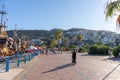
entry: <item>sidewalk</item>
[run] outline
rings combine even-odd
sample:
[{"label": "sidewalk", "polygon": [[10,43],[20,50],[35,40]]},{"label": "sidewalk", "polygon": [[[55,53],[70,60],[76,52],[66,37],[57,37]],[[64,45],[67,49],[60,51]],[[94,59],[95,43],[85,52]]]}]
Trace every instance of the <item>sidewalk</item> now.
[{"label": "sidewalk", "polygon": [[31,61],[26,63],[26,64],[22,62],[20,66],[18,67],[12,68],[8,70],[10,71],[6,72],[3,71],[3,73],[1,70],[0,75],[0,80],[13,80],[16,76],[20,75],[23,71],[27,69],[27,67],[32,63],[30,62],[34,62],[32,61],[38,57],[37,55],[37,57],[35,56]]},{"label": "sidewalk", "polygon": [[[12,70],[14,71],[7,72],[10,74],[5,73],[10,79],[3,77],[1,77],[1,80],[120,80],[120,75],[119,77],[120,70],[120,66],[119,61],[115,61],[110,59],[109,61],[108,56],[97,56],[81,55],[79,52],[77,55],[77,64],[75,66],[71,65],[71,54],[65,53],[62,54],[49,54],[46,56],[45,54],[41,54],[38,56],[37,56],[32,60],[26,64],[19,67],[20,68],[14,69]],[[2,79],[3,78],[5,78],[5,79]],[[1,74],[3,75],[3,73]],[[11,77],[13,78],[10,78]]]},{"label": "sidewalk", "polygon": [[9,72],[0,73],[0,80],[13,80],[15,76],[19,75],[23,70],[24,69],[10,69]]},{"label": "sidewalk", "polygon": [[30,66],[21,74],[14,79],[15,80],[83,80],[81,76],[79,76],[79,74],[75,72],[73,68],[74,66],[71,65],[71,54],[48,54],[48,56],[47,56],[43,54],[41,54],[38,59],[36,59],[34,63]]}]

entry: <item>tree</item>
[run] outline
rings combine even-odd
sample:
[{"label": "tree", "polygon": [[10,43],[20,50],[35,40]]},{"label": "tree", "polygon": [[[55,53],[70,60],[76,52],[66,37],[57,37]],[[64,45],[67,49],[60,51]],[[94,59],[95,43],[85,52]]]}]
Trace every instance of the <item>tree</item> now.
[{"label": "tree", "polygon": [[56,40],[60,40],[62,38],[63,34],[61,30],[57,30],[55,33],[54,39],[55,38]]},{"label": "tree", "polygon": [[120,12],[120,0],[113,0],[115,1],[111,1],[107,2],[106,6],[105,7],[105,13],[106,19],[110,18],[114,15],[116,15],[116,13]]},{"label": "tree", "polygon": [[82,35],[80,33],[77,37],[77,39],[78,41],[82,41]]},{"label": "tree", "polygon": [[66,38],[64,38],[64,44],[67,45],[68,41],[68,39]]},{"label": "tree", "polygon": [[79,47],[80,47],[80,43],[82,40],[82,35],[80,34],[76,36],[78,37],[77,38]]},{"label": "tree", "polygon": [[57,40],[52,40],[50,44],[50,47],[55,47],[57,44]]},{"label": "tree", "polygon": [[111,1],[107,2],[105,9],[106,20],[107,19],[113,17],[113,15],[117,15],[118,17],[116,21],[116,32],[120,33],[119,32],[120,26],[120,14],[118,16],[118,13],[120,13],[120,4],[120,0],[113,0],[115,1]]},{"label": "tree", "polygon": [[60,42],[60,40],[63,36],[63,32],[60,30],[58,30],[56,31],[54,37],[56,41],[57,39],[59,50],[60,48],[59,40]]}]

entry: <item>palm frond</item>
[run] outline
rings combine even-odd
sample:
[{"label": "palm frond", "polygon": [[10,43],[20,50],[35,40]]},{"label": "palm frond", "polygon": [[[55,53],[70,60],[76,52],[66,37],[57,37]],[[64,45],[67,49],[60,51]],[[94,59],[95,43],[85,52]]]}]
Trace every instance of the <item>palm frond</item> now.
[{"label": "palm frond", "polygon": [[118,1],[114,1],[106,4],[106,8],[105,13],[106,17],[105,15],[106,19],[107,19],[113,16],[115,13],[120,12],[120,0],[116,0]]}]

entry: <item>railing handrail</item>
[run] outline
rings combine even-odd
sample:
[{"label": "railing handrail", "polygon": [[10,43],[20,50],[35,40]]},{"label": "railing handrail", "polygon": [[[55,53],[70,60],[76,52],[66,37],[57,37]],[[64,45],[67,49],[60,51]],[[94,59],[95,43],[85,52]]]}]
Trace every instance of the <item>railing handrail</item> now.
[{"label": "railing handrail", "polygon": [[[6,57],[2,57],[2,58],[0,58],[0,60],[4,60],[6,62],[5,72],[8,72],[10,67],[10,64],[11,63],[10,60],[13,60],[13,58],[17,58],[17,60],[15,62],[17,62],[17,65],[16,65],[18,68],[21,62],[23,62],[26,63],[27,61],[30,61],[34,56],[39,55],[40,52],[37,51],[34,51],[33,53],[28,53],[28,54],[20,54],[18,53],[16,55],[12,55],[12,56],[6,56]],[[23,58],[22,60],[21,58]],[[14,61],[13,62],[14,62]]]}]

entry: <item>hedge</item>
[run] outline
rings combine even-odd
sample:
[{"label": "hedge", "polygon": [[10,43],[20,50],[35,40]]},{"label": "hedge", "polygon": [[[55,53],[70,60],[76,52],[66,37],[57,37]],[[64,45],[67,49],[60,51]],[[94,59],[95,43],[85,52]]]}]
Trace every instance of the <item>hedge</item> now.
[{"label": "hedge", "polygon": [[87,49],[84,47],[80,47],[82,48],[79,48],[78,52],[84,52],[82,53],[87,52]]},{"label": "hedge", "polygon": [[76,45],[70,45],[69,48],[71,49],[75,49],[76,47]]},{"label": "hedge", "polygon": [[120,56],[119,55],[120,50],[120,46],[116,46],[118,47],[114,47],[113,50],[113,55],[116,57]]},{"label": "hedge", "polygon": [[97,45],[93,45],[91,46],[90,47],[88,53],[89,54],[98,54],[98,46]]},{"label": "hedge", "polygon": [[90,46],[88,53],[89,54],[97,54],[104,55],[108,55],[108,49],[110,49],[110,47],[104,45],[100,46],[96,45],[91,45],[93,46]]}]

